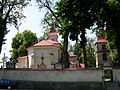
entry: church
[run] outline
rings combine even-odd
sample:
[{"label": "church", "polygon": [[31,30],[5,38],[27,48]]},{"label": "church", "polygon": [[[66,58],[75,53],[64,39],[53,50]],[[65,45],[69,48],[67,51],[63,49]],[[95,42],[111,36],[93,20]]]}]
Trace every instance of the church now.
[{"label": "church", "polygon": [[[18,60],[17,58],[18,62],[16,65],[16,68],[43,68],[52,69],[56,67],[54,66],[61,67],[62,67],[60,63],[59,64],[61,57],[61,52],[62,54],[61,47],[61,43],[58,42],[58,36],[56,31],[54,27],[52,27],[51,26],[50,31],[48,34],[48,40],[43,40],[27,48],[28,54],[28,55],[23,57],[19,57]],[[110,52],[106,46],[106,43],[109,42],[105,39],[103,34],[104,30],[103,28],[99,28],[99,31],[96,42],[95,45],[96,43],[96,68],[102,68],[104,66],[111,66],[112,64],[111,58],[110,56]],[[70,55],[69,53],[70,68],[75,68],[80,66],[83,68],[84,68],[84,64],[80,64],[77,59],[77,55],[72,55],[74,54]],[[79,64],[80,65],[79,66],[77,65]]]},{"label": "church", "polygon": [[58,36],[56,30],[52,27],[48,35],[48,40],[44,40],[37,43],[28,48],[27,47],[28,52],[29,66],[29,68],[53,68],[52,64],[57,63],[60,59],[61,52],[60,48],[61,44],[57,41]]},{"label": "church", "polygon": [[[18,63],[16,64],[16,68],[49,68],[47,69],[55,68],[55,64],[58,64],[58,66],[62,67],[59,65],[59,63],[61,56],[61,43],[58,42],[58,36],[56,31],[54,27],[52,27],[51,26],[50,31],[48,34],[48,40],[43,40],[27,48],[28,54],[28,56],[20,57],[18,59]],[[76,67],[76,63],[73,62],[76,60],[77,60],[77,55],[69,55],[69,60],[71,61],[70,65],[71,63],[70,67]]]}]

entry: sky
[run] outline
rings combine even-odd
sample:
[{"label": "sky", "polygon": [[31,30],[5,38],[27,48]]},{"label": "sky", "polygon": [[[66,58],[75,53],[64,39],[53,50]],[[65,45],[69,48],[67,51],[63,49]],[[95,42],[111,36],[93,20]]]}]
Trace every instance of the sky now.
[{"label": "sky", "polygon": [[[43,30],[42,26],[41,21],[44,16],[45,10],[40,11],[38,8],[37,3],[36,5],[35,0],[30,0],[32,1],[32,5],[29,6],[24,9],[24,12],[23,12],[26,17],[27,18],[23,20],[22,23],[22,24],[19,28],[19,33],[20,33],[27,29],[28,30],[30,30],[34,33],[36,33],[36,35],[38,38],[43,35]],[[8,29],[9,27],[10,31],[5,37],[7,39],[6,44],[2,46],[2,51],[0,55],[0,61],[2,57],[3,57],[4,53],[6,53],[4,54],[10,58],[10,52],[9,52],[11,49],[12,38],[15,37],[15,36],[18,32],[18,30],[13,27],[15,26],[9,26]],[[87,36],[95,38],[95,34],[91,34],[91,33],[89,30],[87,33]]]},{"label": "sky", "polygon": [[[45,11],[43,9],[40,13],[40,9],[39,11],[37,4],[33,1],[35,0],[32,0],[32,5],[30,5],[24,9],[23,13],[26,17],[22,22],[22,24],[19,28],[19,33],[20,33],[27,29],[28,30],[30,30],[34,33],[36,33],[36,36],[39,37],[41,36],[43,31],[41,23],[41,20],[44,16]],[[1,59],[2,58],[4,53],[6,54],[6,56],[10,57],[10,53],[9,52],[11,48],[12,39],[18,32],[18,31],[14,26],[10,26],[8,27],[10,30],[10,32],[4,37],[8,40],[5,42],[6,44],[2,46],[2,51],[0,57],[0,61]]]}]

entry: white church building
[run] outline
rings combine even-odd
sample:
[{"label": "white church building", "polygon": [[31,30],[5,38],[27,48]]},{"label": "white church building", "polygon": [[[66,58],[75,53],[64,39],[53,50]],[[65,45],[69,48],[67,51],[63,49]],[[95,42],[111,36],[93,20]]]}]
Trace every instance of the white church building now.
[{"label": "white church building", "polygon": [[[51,27],[50,31],[48,35],[48,40],[43,40],[27,48],[28,54],[28,56],[20,57],[18,59],[18,63],[16,64],[16,68],[54,68],[54,64],[59,62],[61,57],[61,48],[60,50],[61,45],[58,41],[58,36],[56,31],[54,27]],[[70,61],[72,58],[72,61],[77,60],[77,55],[70,55]],[[71,66],[75,67],[77,65],[73,62]]]}]

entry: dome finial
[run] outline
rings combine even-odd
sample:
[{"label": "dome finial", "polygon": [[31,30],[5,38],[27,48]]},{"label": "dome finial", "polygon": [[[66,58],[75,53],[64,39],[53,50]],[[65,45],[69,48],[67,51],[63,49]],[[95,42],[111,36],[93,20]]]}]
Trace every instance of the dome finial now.
[{"label": "dome finial", "polygon": [[50,29],[50,34],[52,32],[56,32],[55,27],[53,24]]},{"label": "dome finial", "polygon": [[102,27],[100,27],[99,30],[98,38],[104,38],[104,28]]}]

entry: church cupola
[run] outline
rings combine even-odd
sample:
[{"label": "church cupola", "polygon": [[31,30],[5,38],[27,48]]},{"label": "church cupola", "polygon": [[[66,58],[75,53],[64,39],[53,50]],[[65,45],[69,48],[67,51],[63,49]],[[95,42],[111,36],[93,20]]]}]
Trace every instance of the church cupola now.
[{"label": "church cupola", "polygon": [[99,28],[98,39],[104,39],[105,38],[104,35],[104,29],[101,27]]},{"label": "church cupola", "polygon": [[56,31],[53,25],[50,29],[50,31],[48,35],[48,39],[55,41],[59,42],[58,41],[58,36]]}]

